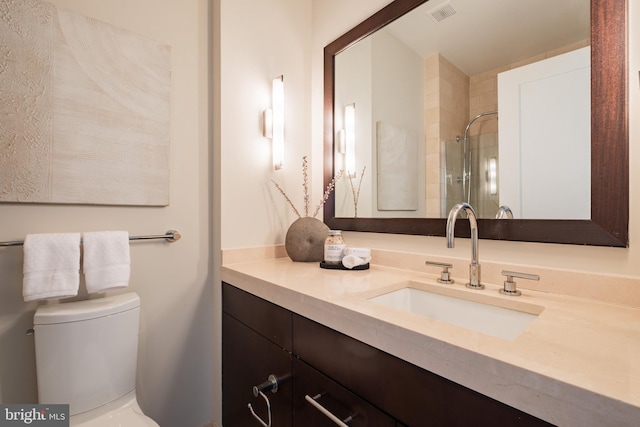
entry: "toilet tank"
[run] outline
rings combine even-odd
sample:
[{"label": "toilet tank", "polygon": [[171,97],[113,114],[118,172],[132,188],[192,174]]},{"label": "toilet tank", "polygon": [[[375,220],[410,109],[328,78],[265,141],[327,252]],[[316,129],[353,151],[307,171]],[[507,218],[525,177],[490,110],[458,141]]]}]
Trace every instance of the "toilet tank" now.
[{"label": "toilet tank", "polygon": [[70,404],[70,416],[93,409],[117,399],[135,389],[140,303],[139,297],[133,292],[98,299],[41,306],[36,310],[34,321],[37,375],[39,402],[45,404]]}]

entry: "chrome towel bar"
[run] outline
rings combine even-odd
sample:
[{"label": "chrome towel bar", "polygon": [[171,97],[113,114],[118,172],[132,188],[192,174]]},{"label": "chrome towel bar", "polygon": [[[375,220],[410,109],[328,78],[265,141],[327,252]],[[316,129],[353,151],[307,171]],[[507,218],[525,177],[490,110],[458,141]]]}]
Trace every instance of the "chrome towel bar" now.
[{"label": "chrome towel bar", "polygon": [[[177,241],[181,238],[181,234],[176,230],[169,230],[163,235],[157,235],[135,236],[130,236],[129,241],[146,240],[164,239],[168,242],[172,243]],[[7,246],[22,246],[24,243],[24,241],[7,241],[5,242],[0,242],[0,247]]]}]

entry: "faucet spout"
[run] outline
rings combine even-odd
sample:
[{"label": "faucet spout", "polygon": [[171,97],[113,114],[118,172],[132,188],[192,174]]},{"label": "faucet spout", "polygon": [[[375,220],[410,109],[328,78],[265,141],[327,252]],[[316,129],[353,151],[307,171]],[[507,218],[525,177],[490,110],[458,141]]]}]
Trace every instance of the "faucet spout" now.
[{"label": "faucet spout", "polygon": [[484,289],[484,285],[481,284],[481,278],[480,265],[478,261],[478,234],[477,219],[475,211],[471,205],[467,203],[461,203],[454,206],[451,210],[448,217],[446,227],[447,248],[454,248],[454,241],[455,223],[461,211],[466,213],[470,223],[471,241],[471,260],[469,270],[469,282],[465,285],[472,289]]},{"label": "faucet spout", "polygon": [[495,219],[513,219],[513,213],[511,209],[507,206],[505,205],[501,205],[503,206],[500,206],[495,217]]}]

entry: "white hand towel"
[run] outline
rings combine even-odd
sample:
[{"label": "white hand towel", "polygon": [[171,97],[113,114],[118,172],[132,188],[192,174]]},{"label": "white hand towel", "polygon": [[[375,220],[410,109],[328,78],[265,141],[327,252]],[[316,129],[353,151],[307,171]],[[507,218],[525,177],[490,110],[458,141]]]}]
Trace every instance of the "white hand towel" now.
[{"label": "white hand towel", "polygon": [[101,232],[85,232],[82,237],[83,245],[83,270],[88,293],[103,292],[128,286],[130,274],[130,259],[129,236],[127,231],[103,231]]},{"label": "white hand towel", "polygon": [[348,269],[353,269],[354,267],[366,264],[371,260],[371,257],[358,257],[354,255],[347,255],[342,258],[342,265]]},{"label": "white hand towel", "polygon": [[79,287],[80,253],[80,233],[48,233],[46,234],[30,234],[25,237],[23,248],[24,253],[23,276],[23,297],[25,301],[31,301],[41,299],[70,297],[77,295]]}]

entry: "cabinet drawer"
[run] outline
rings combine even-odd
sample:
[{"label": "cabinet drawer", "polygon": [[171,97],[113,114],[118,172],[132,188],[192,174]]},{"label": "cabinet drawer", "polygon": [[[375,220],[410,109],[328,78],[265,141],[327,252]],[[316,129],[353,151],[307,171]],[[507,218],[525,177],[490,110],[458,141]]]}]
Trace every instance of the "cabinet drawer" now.
[{"label": "cabinet drawer", "polygon": [[[313,368],[298,359],[293,358],[293,427],[335,427],[336,425],[323,411],[325,410],[339,419],[345,421],[351,427],[396,427],[395,421],[386,414],[347,390]],[[315,400],[315,404],[309,402],[309,399]]]},{"label": "cabinet drawer", "polygon": [[408,426],[476,426],[483,425],[506,426],[551,426],[548,423],[416,366],[310,320],[294,314],[293,320],[294,354],[327,375],[340,384],[373,404]]},{"label": "cabinet drawer", "polygon": [[222,306],[224,311],[285,350],[291,351],[292,347],[292,316],[291,312],[270,302],[253,295],[228,284],[223,282],[222,289],[223,302]]},{"label": "cabinet drawer", "polygon": [[272,425],[284,427],[291,426],[291,399],[292,395],[291,366],[291,354],[249,328],[228,314],[223,313],[222,321],[223,331],[222,360],[223,426],[262,426],[251,413],[247,404],[251,404],[256,415],[266,422],[269,418],[269,412],[266,403],[261,396],[255,397],[252,388],[267,381],[270,375],[274,375],[279,381],[277,392],[265,391],[264,395],[269,399]]}]

